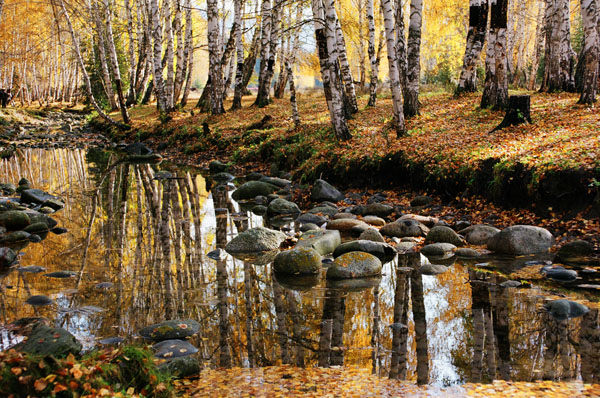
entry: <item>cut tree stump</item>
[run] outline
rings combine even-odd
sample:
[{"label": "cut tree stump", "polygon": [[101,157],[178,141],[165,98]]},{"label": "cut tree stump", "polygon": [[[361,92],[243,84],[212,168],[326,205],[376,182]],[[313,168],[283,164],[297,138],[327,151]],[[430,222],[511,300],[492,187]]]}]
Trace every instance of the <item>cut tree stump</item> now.
[{"label": "cut tree stump", "polygon": [[513,95],[509,97],[509,105],[505,116],[502,122],[496,127],[490,133],[500,130],[506,127],[527,123],[532,123],[530,112],[530,95]]}]

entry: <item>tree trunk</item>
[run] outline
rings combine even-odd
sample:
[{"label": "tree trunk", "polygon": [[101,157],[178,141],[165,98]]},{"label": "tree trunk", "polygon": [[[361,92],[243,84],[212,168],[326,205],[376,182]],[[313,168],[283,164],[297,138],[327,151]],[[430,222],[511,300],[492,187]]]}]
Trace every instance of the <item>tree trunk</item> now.
[{"label": "tree trunk", "polygon": [[369,97],[368,106],[374,107],[376,104],[376,100],[378,76],[378,64],[377,55],[375,51],[375,32],[374,9],[373,0],[367,0],[366,8],[368,27],[368,54],[370,61],[371,68],[370,72]]},{"label": "tree trunk", "polygon": [[530,112],[530,95],[513,95],[509,97],[509,103],[506,114],[502,122],[496,127],[490,133],[500,130],[506,127],[527,123],[532,123]]},{"label": "tree trunk", "polygon": [[165,29],[166,51],[164,56],[164,60],[167,69],[165,89],[166,105],[168,110],[171,111],[174,109],[174,40],[171,7],[170,0],[163,0],[163,8]]},{"label": "tree trunk", "polygon": [[182,20],[182,7],[181,0],[174,0],[175,12],[175,16],[173,22],[173,27],[176,37],[176,66],[173,91],[173,104],[175,105],[179,100],[185,78],[185,70],[187,66],[187,61],[184,52],[187,47],[186,46],[188,42],[184,32],[184,26]]},{"label": "tree trunk", "polygon": [[366,75],[365,50],[364,19],[364,0],[358,0],[357,4],[358,18],[358,42],[357,51],[359,59],[359,84],[360,92],[364,93],[365,88],[366,84]]},{"label": "tree trunk", "polygon": [[407,61],[407,65],[406,86],[404,102],[404,117],[409,118],[419,114],[419,101],[420,63],[420,48],[421,36],[422,16],[423,0],[412,0],[410,7],[410,19],[408,40]]},{"label": "tree trunk", "polygon": [[535,38],[535,47],[533,59],[531,63],[531,69],[530,74],[528,79],[528,83],[527,87],[529,91],[535,90],[540,57],[544,48],[545,37],[543,28],[544,26],[545,0],[538,0],[538,10],[536,31]]},{"label": "tree trunk", "polygon": [[570,41],[570,17],[569,0],[547,0],[546,5],[547,5],[545,23],[546,34],[545,65],[544,80],[540,91],[548,92],[567,91],[574,91],[573,64],[573,52]]},{"label": "tree trunk", "polygon": [[215,115],[221,114],[224,112],[222,100],[222,90],[223,70],[221,61],[219,55],[219,31],[218,27],[219,23],[218,18],[218,9],[217,0],[207,0],[207,11],[208,19],[207,30],[209,53],[209,74],[211,82],[210,98],[211,104],[211,112]]},{"label": "tree trunk", "polygon": [[261,10],[261,42],[260,65],[259,79],[257,97],[254,104],[260,107],[268,106],[270,88],[266,80],[268,73],[270,54],[270,48],[273,10],[272,9],[270,0],[263,0]]},{"label": "tree trunk", "polygon": [[335,30],[338,58],[341,72],[344,84],[345,92],[345,98],[348,103],[348,108],[352,114],[357,113],[358,111],[358,106],[353,78],[347,56],[345,40],[343,34],[339,20],[335,11],[335,7],[333,7],[332,13],[335,18]]},{"label": "tree trunk", "polygon": [[149,0],[150,8],[151,23],[153,35],[153,51],[152,55],[153,61],[153,87],[156,94],[157,105],[160,112],[163,113],[167,113],[171,111],[168,106],[165,91],[165,85],[163,77],[162,54],[162,27],[160,23],[160,12],[158,4],[158,0]]},{"label": "tree trunk", "polygon": [[193,30],[192,12],[191,5],[191,0],[185,0],[185,45],[183,57],[184,63],[184,69],[183,73],[185,76],[185,85],[183,90],[183,94],[180,105],[182,109],[186,106],[189,95],[191,89],[194,57]]},{"label": "tree trunk", "polygon": [[235,85],[233,101],[231,110],[243,108],[241,103],[243,92],[243,86],[244,54],[244,50],[242,38],[242,18],[243,0],[234,0],[234,22],[240,27],[236,31],[236,60],[237,62],[236,66]]},{"label": "tree trunk", "polygon": [[477,67],[486,37],[488,13],[488,0],[470,0],[469,25],[466,48],[459,82],[454,95],[459,95],[466,92],[475,92],[477,89]]},{"label": "tree trunk", "polygon": [[394,127],[398,138],[406,134],[406,130],[403,113],[403,103],[400,82],[400,77],[398,69],[398,61],[396,51],[396,44],[394,14],[392,8],[391,0],[381,0],[381,5],[383,14],[386,36],[389,70],[390,88],[391,86],[393,105]]},{"label": "tree trunk", "polygon": [[598,35],[597,28],[598,22],[596,0],[581,0],[581,10],[584,32],[584,56],[578,61],[584,63],[584,72],[582,92],[578,103],[583,104],[593,104],[595,101],[595,97],[598,86],[597,82],[598,78]]},{"label": "tree trunk", "polygon": [[289,62],[286,60],[285,64],[287,71],[290,93],[290,101],[292,109],[292,116],[294,123],[295,127],[298,128],[300,124],[300,120],[298,110],[296,98],[296,93],[292,69]]},{"label": "tree trunk", "polygon": [[488,43],[488,50],[486,60],[486,81],[481,103],[482,108],[491,107],[495,109],[504,109],[508,104],[508,89],[507,68],[506,39],[507,14],[508,0],[496,0],[496,4],[492,4],[491,11],[491,19]]},{"label": "tree trunk", "polygon": [[98,56],[100,63],[102,74],[102,80],[105,93],[109,104],[112,110],[117,109],[118,107],[116,102],[109,70],[108,65],[108,58],[106,54],[106,46],[103,26],[99,12],[95,3],[93,3],[91,11],[96,26],[98,43]]}]

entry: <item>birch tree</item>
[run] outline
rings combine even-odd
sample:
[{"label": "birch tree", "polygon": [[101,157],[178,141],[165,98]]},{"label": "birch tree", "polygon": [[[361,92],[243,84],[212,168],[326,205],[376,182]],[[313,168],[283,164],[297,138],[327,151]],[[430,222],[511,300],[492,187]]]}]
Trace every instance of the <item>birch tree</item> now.
[{"label": "birch tree", "polygon": [[374,4],[373,0],[366,0],[366,16],[368,24],[368,54],[371,68],[370,71],[369,96],[368,106],[376,106],[376,100],[378,76],[378,61],[375,49],[375,29],[374,8]]},{"label": "birch tree", "polygon": [[581,0],[581,11],[584,33],[584,43],[583,58],[578,62],[584,62],[584,71],[582,92],[579,101],[580,104],[593,104],[595,101],[595,97],[598,86],[598,21],[596,0]]},{"label": "birch tree", "polygon": [[354,113],[358,112],[358,108],[354,83],[350,66],[348,60],[346,46],[344,36],[341,27],[334,5],[330,8],[325,8],[331,12],[332,17],[335,18],[335,37],[337,54],[344,85],[345,93],[345,97],[347,100],[350,113]]},{"label": "birch tree", "polygon": [[209,53],[209,77],[211,86],[210,95],[210,101],[211,113],[216,115],[224,113],[222,98],[222,94],[223,66],[220,59],[219,44],[219,29],[218,6],[217,0],[207,0],[207,30]]},{"label": "birch tree", "polygon": [[406,86],[404,102],[404,117],[409,118],[419,114],[419,101],[420,63],[420,50],[421,36],[422,18],[423,0],[411,0],[410,9],[410,17],[407,52],[407,63]]},{"label": "birch tree", "polygon": [[491,17],[486,60],[486,79],[480,107],[484,108],[491,107],[495,109],[504,108],[508,105],[508,87],[506,41],[507,25],[507,18],[508,0],[491,0]]},{"label": "birch tree", "polygon": [[255,105],[262,107],[268,105],[270,87],[267,84],[266,79],[268,75],[268,66],[270,55],[270,49],[272,22],[272,9],[270,0],[263,0],[261,8],[261,46],[258,90]]},{"label": "birch tree", "polygon": [[235,23],[241,28],[236,30],[236,65],[235,84],[233,101],[232,106],[232,110],[241,109],[242,105],[241,103],[243,92],[243,85],[244,57],[244,48],[242,38],[242,22],[243,0],[234,0],[234,17]]},{"label": "birch tree", "polygon": [[546,0],[546,9],[544,22],[546,43],[545,44],[545,65],[543,82],[540,91],[550,92],[563,91],[574,91],[575,87],[574,83],[573,68],[573,51],[571,47],[570,36],[570,17],[569,0]]},{"label": "birch tree", "polygon": [[153,66],[153,86],[156,97],[158,109],[162,113],[167,113],[171,111],[168,106],[165,90],[165,85],[163,76],[162,55],[162,41],[163,43],[162,27],[160,21],[160,10],[158,4],[158,0],[149,0],[149,12],[151,19],[151,27],[153,42],[152,62]]},{"label": "birch tree", "polygon": [[484,44],[487,30],[488,8],[488,0],[470,0],[469,5],[469,27],[467,37],[467,41],[460,78],[455,92],[456,96],[466,92],[475,92],[477,89],[477,75],[476,70]]}]

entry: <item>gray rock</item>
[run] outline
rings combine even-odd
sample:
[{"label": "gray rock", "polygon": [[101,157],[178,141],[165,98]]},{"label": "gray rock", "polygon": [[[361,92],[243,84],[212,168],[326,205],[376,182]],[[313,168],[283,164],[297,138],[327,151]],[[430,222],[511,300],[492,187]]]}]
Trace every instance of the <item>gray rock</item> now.
[{"label": "gray rock", "polygon": [[425,236],[430,230],[424,225],[417,221],[409,219],[404,220],[398,220],[394,222],[385,225],[378,231],[383,235],[401,238],[406,237],[416,237]]},{"label": "gray rock", "polygon": [[267,215],[271,216],[292,215],[292,216],[300,214],[300,210],[298,206],[294,203],[281,198],[277,198],[269,203],[267,210]]},{"label": "gray rock", "polygon": [[324,180],[317,179],[314,184],[311,193],[311,200],[315,202],[326,201],[336,202],[340,201],[344,199],[344,195],[339,191],[331,185]]},{"label": "gray rock", "polygon": [[435,243],[429,244],[425,246],[421,249],[421,253],[427,256],[440,256],[440,257],[448,255],[452,255],[454,250],[457,249],[455,245],[448,243],[441,242],[439,243]]},{"label": "gray rock", "polygon": [[195,357],[187,356],[167,360],[157,366],[158,371],[168,374],[173,377],[178,378],[183,378],[199,374],[201,369],[198,361]]},{"label": "gray rock", "polygon": [[250,181],[253,180],[259,180],[264,177],[264,175],[260,173],[255,172],[251,172],[245,176],[246,180]]},{"label": "gray rock", "polygon": [[209,163],[209,172],[212,174],[216,174],[222,172],[227,172],[229,169],[229,165],[226,164],[218,160],[214,160]]},{"label": "gray rock", "polygon": [[464,246],[464,241],[455,231],[448,227],[444,226],[434,226],[429,232],[426,237],[425,243],[449,243],[455,246]]},{"label": "gray rock", "polygon": [[522,225],[515,225],[505,229],[488,240],[487,248],[499,254],[514,255],[521,255],[547,252],[552,245],[554,241],[552,234],[547,230],[541,227]]},{"label": "gray rock", "polygon": [[320,205],[318,206],[313,208],[308,211],[308,213],[313,214],[322,214],[331,217],[338,213],[338,212],[337,208],[333,208],[329,206],[326,206]]},{"label": "gray rock", "polygon": [[487,225],[473,225],[459,231],[460,234],[464,236],[467,242],[472,245],[483,245],[487,244],[488,240],[500,232],[500,230],[494,227]]},{"label": "gray rock", "polygon": [[357,219],[357,216],[354,214],[350,213],[346,213],[342,212],[344,213],[338,213],[334,214],[333,218],[334,220],[343,219]]},{"label": "gray rock", "polygon": [[326,255],[332,253],[341,243],[341,237],[339,231],[335,230],[311,230],[313,231],[308,231],[302,234],[296,246],[299,248],[303,247],[308,248],[312,248],[322,255]]},{"label": "gray rock", "polygon": [[328,268],[326,277],[333,280],[359,278],[381,275],[382,263],[378,258],[368,253],[355,251],[343,254],[335,259],[331,267]]},{"label": "gray rock", "polygon": [[521,282],[514,280],[510,280],[500,283],[500,286],[507,288],[514,288],[519,287],[523,284]]},{"label": "gray rock", "polygon": [[433,200],[434,199],[428,196],[418,196],[411,200],[410,205],[411,207],[415,207],[426,206],[432,203]]},{"label": "gray rock", "polygon": [[26,232],[34,234],[34,233],[47,232],[49,231],[48,225],[45,223],[41,222],[37,222],[33,224],[31,224],[22,230]]},{"label": "gray rock", "polygon": [[226,183],[234,180],[235,178],[236,177],[231,174],[226,172],[221,172],[211,176],[212,179],[218,183]]},{"label": "gray rock", "polygon": [[367,240],[375,242],[385,242],[384,238],[378,230],[374,228],[369,228],[362,232],[359,237],[359,240]]},{"label": "gray rock", "polygon": [[39,324],[33,329],[31,334],[27,340],[15,346],[15,349],[36,356],[52,356],[58,358],[66,357],[70,354],[77,355],[81,352],[82,346],[73,335],[64,329],[60,328],[51,328],[43,324]]},{"label": "gray rock", "polygon": [[563,260],[567,261],[584,257],[589,256],[593,254],[594,249],[592,244],[586,241],[580,240],[576,240],[567,243],[558,250],[557,254],[557,258]]},{"label": "gray rock", "polygon": [[286,179],[275,177],[269,177],[263,176],[259,181],[265,182],[270,184],[275,185],[281,188],[285,188],[291,185],[291,181]]},{"label": "gray rock", "polygon": [[437,224],[439,221],[439,219],[434,217],[417,215],[413,214],[405,214],[396,221],[403,220],[413,220],[418,222],[430,228]]},{"label": "gray rock", "polygon": [[170,320],[147,326],[140,330],[139,333],[142,337],[149,339],[155,342],[159,342],[164,340],[181,339],[191,336],[197,333],[200,328],[200,324],[193,320],[188,319],[184,320]]},{"label": "gray rock", "polygon": [[396,244],[396,249],[398,253],[403,254],[414,252],[416,247],[416,243],[412,242],[405,242],[403,241]]},{"label": "gray rock", "polygon": [[455,255],[456,255],[460,257],[471,258],[476,258],[481,256],[483,254],[478,251],[473,249],[467,248],[460,248],[455,251]]},{"label": "gray rock", "polygon": [[43,204],[44,208],[45,207],[51,208],[54,212],[55,211],[61,210],[65,206],[63,202],[55,198],[53,198],[46,200]]},{"label": "gray rock", "polygon": [[349,232],[356,233],[357,235],[363,232],[369,228],[369,225],[364,222],[360,220],[352,219],[340,219],[328,221],[326,228],[330,230],[337,230],[341,232]]},{"label": "gray rock", "polygon": [[0,213],[0,225],[5,227],[9,231],[16,231],[21,230],[25,228],[31,224],[31,220],[27,213],[23,211],[14,210],[11,210]]},{"label": "gray rock", "polygon": [[320,273],[321,265],[321,256],[317,251],[312,248],[306,247],[297,247],[290,250],[280,252],[275,258],[273,268],[276,273],[308,275]]},{"label": "gray rock", "polygon": [[12,265],[17,259],[17,253],[11,249],[7,247],[0,247],[0,269],[2,268],[6,268]]},{"label": "gray rock", "polygon": [[99,344],[104,345],[117,345],[121,344],[121,343],[126,340],[122,337],[118,336],[112,336],[114,337],[109,337],[99,340],[98,341]]},{"label": "gray rock", "polygon": [[43,204],[52,199],[57,199],[57,198],[39,189],[28,189],[21,192],[21,203]]},{"label": "gray rock", "polygon": [[267,196],[271,194],[279,189],[277,186],[263,182],[259,181],[250,181],[243,184],[235,190],[232,194],[232,198],[237,201],[242,200],[247,200],[255,198],[257,196]]},{"label": "gray rock", "polygon": [[243,253],[267,251],[278,249],[280,244],[285,240],[286,236],[282,232],[260,227],[249,229],[239,234],[227,243],[225,250],[229,253]]},{"label": "gray rock", "polygon": [[312,213],[305,213],[301,215],[296,219],[296,222],[306,224],[310,223],[319,226],[323,225],[327,220],[326,218]]},{"label": "gray rock", "polygon": [[378,226],[380,227],[385,225],[386,223],[386,221],[382,218],[377,216],[373,216],[369,215],[362,218],[363,221],[371,225]]},{"label": "gray rock", "polygon": [[216,261],[225,259],[226,257],[226,253],[223,249],[219,248],[216,248],[218,249],[213,250],[208,253],[207,252],[207,257]]},{"label": "gray rock", "polygon": [[260,205],[256,205],[258,206],[254,206],[251,211],[255,214],[259,216],[263,216],[267,214],[268,209],[266,206]]},{"label": "gray rock", "polygon": [[17,271],[20,272],[30,273],[35,274],[46,271],[46,268],[41,266],[31,265],[30,266],[26,266],[17,268]]},{"label": "gray rock", "polygon": [[425,264],[419,268],[420,272],[425,275],[436,275],[441,274],[447,272],[449,268],[443,265],[439,264],[434,264],[429,263]]},{"label": "gray rock", "polygon": [[372,203],[365,206],[363,210],[362,214],[366,216],[369,215],[375,216],[383,218],[387,217],[393,213],[395,209],[391,206],[380,203]]},{"label": "gray rock", "polygon": [[8,246],[14,246],[14,244],[29,241],[31,236],[32,235],[27,232],[23,231],[15,231],[5,235],[5,236],[0,239],[0,243],[6,244]]},{"label": "gray rock", "polygon": [[318,230],[319,228],[320,227],[315,224],[309,223],[305,224],[302,224],[299,229],[301,232],[305,232],[313,230]]},{"label": "gray rock", "polygon": [[158,342],[151,347],[155,352],[155,357],[163,359],[177,358],[189,356],[194,354],[198,352],[197,348],[187,341],[182,340],[178,339],[169,339]]},{"label": "gray rock", "polygon": [[15,185],[11,183],[3,183],[1,184],[0,185],[0,192],[5,193],[3,194],[11,195],[15,193],[17,188],[16,185]]},{"label": "gray rock", "polygon": [[52,278],[65,279],[74,277],[78,275],[78,273],[74,271],[62,270],[64,271],[58,271],[45,274],[43,275],[50,278]]},{"label": "gray rock", "polygon": [[336,258],[346,253],[353,252],[365,252],[376,256],[383,264],[392,261],[396,256],[397,252],[392,246],[386,243],[366,240],[357,240],[355,241],[345,242],[340,245],[334,250],[333,255]]},{"label": "gray rock", "polygon": [[585,315],[585,314],[591,310],[586,306],[582,304],[572,301],[562,299],[564,300],[555,300],[545,304],[544,307],[550,314],[555,319],[560,321],[578,317]]},{"label": "gray rock", "polygon": [[567,269],[561,266],[553,265],[555,266],[544,266],[540,271],[543,276],[552,280],[562,282],[571,282],[576,280],[578,276],[577,272],[575,270]]}]

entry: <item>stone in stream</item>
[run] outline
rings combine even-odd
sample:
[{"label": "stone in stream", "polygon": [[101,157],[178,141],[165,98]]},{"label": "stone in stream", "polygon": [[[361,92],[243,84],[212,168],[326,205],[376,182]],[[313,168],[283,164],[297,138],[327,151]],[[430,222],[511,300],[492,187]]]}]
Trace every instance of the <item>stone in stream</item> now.
[{"label": "stone in stream", "polygon": [[0,243],[2,243],[10,247],[14,247],[16,243],[29,242],[31,236],[28,232],[22,231],[15,231],[5,235],[0,239]]},{"label": "stone in stream", "polygon": [[319,205],[307,211],[308,214],[322,214],[326,216],[332,217],[336,214],[338,214],[338,210],[339,209],[328,206]]},{"label": "stone in stream", "polygon": [[267,196],[275,192],[279,189],[277,186],[263,182],[259,181],[250,181],[243,184],[236,189],[232,194],[232,198],[237,201],[242,200],[247,200],[252,199],[258,196]]},{"label": "stone in stream", "polygon": [[218,160],[214,160],[209,163],[209,170],[211,174],[217,174],[215,173],[225,172],[229,170],[230,166]]},{"label": "stone in stream", "polygon": [[301,213],[299,207],[294,203],[281,198],[277,198],[270,202],[267,209],[267,215],[271,217],[275,216],[288,215],[295,216]]},{"label": "stone in stream", "polygon": [[260,173],[256,172],[251,172],[245,176],[246,180],[250,181],[253,180],[259,180],[264,177],[264,175]]},{"label": "stone in stream", "polygon": [[577,272],[575,270],[567,269],[561,266],[555,265],[550,266],[544,266],[540,271],[543,276],[547,278],[555,281],[564,282],[572,282],[576,280],[578,276]]},{"label": "stone in stream", "polygon": [[31,224],[31,220],[27,213],[23,211],[14,210],[11,210],[0,213],[0,225],[5,227],[9,231],[16,231],[21,230],[25,228]]},{"label": "stone in stream", "polygon": [[443,265],[439,264],[435,264],[427,263],[420,267],[419,270],[423,275],[435,275],[442,274],[448,271],[449,268]]},{"label": "stone in stream", "polygon": [[403,220],[411,220],[416,221],[430,228],[436,225],[439,221],[439,219],[435,217],[417,215],[415,214],[406,214],[402,216],[396,221]]},{"label": "stone in stream", "polygon": [[28,298],[25,302],[27,304],[34,306],[45,306],[50,305],[54,303],[54,300],[53,300],[47,296],[43,295],[33,295]]},{"label": "stone in stream", "polygon": [[30,273],[34,274],[46,271],[46,268],[41,266],[32,265],[28,266],[20,267],[15,270],[19,271],[17,272]]},{"label": "stone in stream", "polygon": [[37,222],[31,224],[22,230],[31,234],[35,234],[39,233],[48,232],[49,230],[48,226],[46,223],[42,222]]},{"label": "stone in stream", "polygon": [[263,182],[277,186],[281,188],[285,188],[290,186],[291,185],[291,181],[286,179],[276,177],[272,177],[264,176],[259,179],[259,181]]},{"label": "stone in stream", "polygon": [[45,204],[45,202],[51,199],[57,199],[56,197],[45,192],[39,189],[28,189],[21,192],[21,203],[40,204]]},{"label": "stone in stream", "polygon": [[15,193],[17,188],[16,185],[15,185],[11,183],[1,183],[0,186],[0,192],[7,195],[11,195]]},{"label": "stone in stream", "polygon": [[73,335],[64,329],[60,328],[52,328],[42,324],[38,324],[32,331],[28,339],[18,344],[14,348],[17,350],[33,355],[46,357],[51,356],[58,358],[63,358],[70,354],[77,355],[81,352],[82,346]]},{"label": "stone in stream", "polygon": [[198,375],[201,369],[198,360],[194,357],[190,356],[186,356],[167,360],[156,367],[159,372],[165,373],[172,377],[177,378],[183,378],[191,376]]},{"label": "stone in stream", "polygon": [[547,230],[540,227],[525,225],[517,225],[506,228],[488,240],[487,245],[488,249],[498,254],[515,255],[520,255],[542,253],[547,252],[549,248],[553,245],[554,239],[551,233]]},{"label": "stone in stream", "polygon": [[267,214],[267,207],[262,205],[257,205],[253,207],[252,206],[251,212],[252,210],[252,213],[259,216],[263,216]]},{"label": "stone in stream", "polygon": [[367,240],[375,242],[385,242],[384,238],[383,237],[379,231],[375,228],[368,228],[367,230],[363,231],[360,235],[358,239],[361,240]]},{"label": "stone in stream", "polygon": [[47,318],[43,317],[26,317],[24,318],[20,318],[10,323],[7,327],[12,333],[24,336],[29,336],[33,330],[40,324],[50,327],[52,322]]},{"label": "stone in stream", "polygon": [[10,248],[6,247],[0,247],[0,268],[5,268],[10,266],[17,261],[17,253]]},{"label": "stone in stream", "polygon": [[123,149],[123,151],[130,155],[147,155],[152,154],[153,151],[144,144],[140,142],[134,142],[136,143],[131,143],[126,145]]},{"label": "stone in stream", "polygon": [[376,216],[369,215],[362,218],[363,221],[371,225],[382,227],[386,224],[385,220],[383,218]]},{"label": "stone in stream", "polygon": [[417,244],[414,242],[410,242],[402,241],[396,244],[396,249],[399,254],[405,254],[410,253],[415,251],[416,247]]},{"label": "stone in stream", "polygon": [[433,199],[432,197],[426,196],[422,195],[424,196],[418,196],[412,199],[410,203],[411,208],[412,207],[417,207],[426,206],[432,203]]},{"label": "stone in stream", "polygon": [[466,248],[460,248],[456,250],[454,254],[460,257],[469,258],[476,258],[482,256],[482,253],[474,249]]},{"label": "stone in stream", "polygon": [[378,231],[383,235],[401,238],[406,237],[416,237],[425,236],[430,230],[424,225],[417,221],[409,219],[404,220],[398,220],[394,222],[385,225]]},{"label": "stone in stream", "polygon": [[299,291],[309,291],[319,283],[319,274],[307,275],[294,275],[279,273],[277,273],[274,275],[277,282],[283,287],[290,290]]},{"label": "stone in stream", "polygon": [[111,282],[100,282],[95,285],[95,288],[100,289],[109,289],[113,287],[115,285]]},{"label": "stone in stream", "polygon": [[464,245],[463,239],[452,229],[446,226],[434,226],[429,232],[426,237],[425,244],[436,243],[448,243],[458,247]]},{"label": "stone in stream", "polygon": [[507,288],[514,288],[522,286],[522,283],[518,281],[514,280],[510,280],[500,283],[500,286]]},{"label": "stone in stream", "polygon": [[225,172],[221,172],[211,176],[211,178],[215,181],[219,183],[224,183],[229,182],[234,180],[235,178],[232,174]]},{"label": "stone in stream", "polygon": [[383,218],[387,217],[393,213],[395,209],[391,206],[380,203],[375,202],[365,206],[362,211],[362,215],[367,216],[374,216]]},{"label": "stone in stream", "polygon": [[233,257],[242,261],[247,262],[251,264],[260,266],[270,264],[272,263],[280,250],[276,249],[274,250],[255,252],[230,253]]},{"label": "stone in stream", "polygon": [[300,228],[298,229],[302,232],[305,232],[313,230],[318,230],[319,228],[320,227],[315,224],[309,223],[305,224],[301,224]]},{"label": "stone in stream", "polygon": [[60,235],[65,233],[69,231],[65,228],[61,227],[54,227],[49,231],[56,235]]},{"label": "stone in stream", "polygon": [[255,227],[242,232],[227,243],[225,250],[229,253],[245,253],[267,251],[278,249],[280,244],[287,238],[282,232],[260,227]]},{"label": "stone in stream", "polygon": [[296,246],[299,248],[312,248],[322,255],[326,255],[332,253],[341,243],[341,237],[339,231],[335,230],[311,230],[302,234]]},{"label": "stone in stream", "polygon": [[333,255],[336,258],[346,253],[353,252],[365,252],[375,256],[383,263],[391,262],[396,256],[397,252],[392,246],[386,243],[366,240],[357,240],[355,241],[345,242],[340,245],[334,250]]},{"label": "stone in stream", "polygon": [[500,232],[500,229],[487,225],[473,225],[460,230],[459,229],[459,233],[464,236],[467,242],[472,245],[483,245],[487,244],[488,240]]},{"label": "stone in stream", "polygon": [[60,210],[64,207],[64,203],[56,198],[46,200],[43,204],[43,206],[46,207],[50,208],[54,211],[56,211]]},{"label": "stone in stream", "polygon": [[159,342],[164,340],[179,339],[184,339],[197,333],[200,328],[200,324],[193,320],[188,319],[184,320],[170,320],[150,325],[141,329],[138,333],[143,337],[149,339],[155,342]]},{"label": "stone in stream", "polygon": [[308,247],[298,247],[290,250],[280,252],[275,258],[273,266],[273,270],[277,273],[307,275],[314,274],[318,274],[321,268],[321,256],[315,249]]},{"label": "stone in stream", "polygon": [[331,185],[322,179],[315,180],[315,182],[311,191],[311,201],[316,202],[326,201],[337,202],[343,200],[345,196],[339,191]]},{"label": "stone in stream", "polygon": [[61,270],[63,271],[58,271],[45,274],[43,275],[50,278],[56,278],[61,279],[77,277],[78,273],[74,271],[65,270]]},{"label": "stone in stream", "polygon": [[561,299],[562,300],[555,300],[548,303],[544,304],[544,307],[549,313],[555,319],[560,321],[578,317],[585,315],[585,314],[591,310],[586,306],[582,304],[573,301]]},{"label": "stone in stream", "polygon": [[442,257],[455,254],[453,252],[456,248],[456,246],[450,243],[431,243],[433,244],[428,244],[421,249],[421,253],[429,257],[429,256]]},{"label": "stone in stream", "polygon": [[226,255],[227,255],[225,251],[223,249],[219,248],[216,249],[207,253],[207,257],[216,261],[225,259]]},{"label": "stone in stream", "polygon": [[104,345],[118,345],[122,343],[122,342],[126,340],[122,337],[118,336],[113,336],[115,337],[102,338],[104,339],[98,340],[98,342],[99,344]]},{"label": "stone in stream", "polygon": [[326,277],[333,280],[342,279],[360,278],[381,275],[382,264],[380,260],[375,256],[368,253],[355,251],[343,254],[335,259],[332,265],[328,268]]},{"label": "stone in stream", "polygon": [[169,339],[158,342],[151,347],[155,352],[155,357],[163,359],[176,358],[192,355],[198,352],[197,348],[187,341],[176,339]]},{"label": "stone in stream", "polygon": [[354,219],[340,219],[336,220],[331,220],[327,222],[326,228],[329,230],[337,230],[344,233],[352,233],[358,235],[368,229],[369,225],[364,222],[360,220]]},{"label": "stone in stream", "polygon": [[587,241],[581,240],[576,240],[567,243],[559,249],[556,256],[556,260],[564,261],[569,262],[578,262],[588,256],[592,255],[594,250],[593,245]]},{"label": "stone in stream", "polygon": [[331,218],[335,220],[342,219],[357,219],[357,215],[351,213],[347,213],[343,212],[341,213],[337,213]]}]

